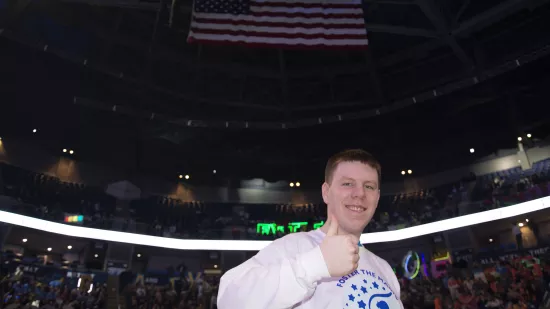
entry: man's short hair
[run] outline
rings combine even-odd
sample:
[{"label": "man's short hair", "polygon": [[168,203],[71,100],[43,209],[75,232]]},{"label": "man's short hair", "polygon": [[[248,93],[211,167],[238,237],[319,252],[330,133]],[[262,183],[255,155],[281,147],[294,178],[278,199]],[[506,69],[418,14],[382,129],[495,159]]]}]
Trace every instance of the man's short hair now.
[{"label": "man's short hair", "polygon": [[330,184],[332,180],[334,172],[339,164],[343,162],[359,162],[368,165],[376,170],[378,175],[378,180],[379,186],[381,179],[381,165],[377,159],[373,155],[366,151],[361,149],[348,149],[350,150],[345,150],[334,155],[328,160],[325,170],[325,182]]}]

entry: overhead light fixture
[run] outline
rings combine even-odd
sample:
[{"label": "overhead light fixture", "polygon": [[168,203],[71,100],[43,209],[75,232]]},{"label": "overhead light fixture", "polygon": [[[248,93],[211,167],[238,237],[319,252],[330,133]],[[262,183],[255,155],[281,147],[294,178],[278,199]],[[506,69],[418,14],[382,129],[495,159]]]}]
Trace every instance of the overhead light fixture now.
[{"label": "overhead light fixture", "polygon": [[67,151],[67,149],[65,147],[62,151],[64,152],[62,153],[66,153]]},{"label": "overhead light fixture", "polygon": [[97,258],[98,258],[98,254],[95,254],[94,257]]},{"label": "overhead light fixture", "polygon": [[493,241],[492,237],[490,240],[489,238],[489,242],[493,242]]},{"label": "overhead light fixture", "polygon": [[300,182],[296,182],[295,186],[296,184],[296,187],[300,187],[301,185],[301,183]]},{"label": "overhead light fixture", "polygon": [[179,177],[178,175],[179,179],[183,179],[183,175],[179,175]]},{"label": "overhead light fixture", "polygon": [[412,174],[412,170],[410,168],[407,172],[409,175]]},{"label": "overhead light fixture", "polygon": [[292,181],[289,185],[290,187],[294,187],[294,183]]},{"label": "overhead light fixture", "polygon": [[33,129],[32,131],[33,133],[37,133],[37,129]]},{"label": "overhead light fixture", "polygon": [[137,256],[139,259],[141,256],[141,254],[138,253]]},{"label": "overhead light fixture", "polygon": [[217,172],[214,168],[213,173],[214,174],[218,173]]},{"label": "overhead light fixture", "polygon": [[521,142],[522,141],[522,137],[518,137],[517,140]]},{"label": "overhead light fixture", "polygon": [[190,179],[190,175],[185,175],[185,179],[187,180]]},{"label": "overhead light fixture", "polygon": [[530,138],[533,136],[531,134],[527,134],[527,137]]},{"label": "overhead light fixture", "polygon": [[401,174],[404,175],[407,173],[403,170],[402,172],[401,170]]},{"label": "overhead light fixture", "polygon": [[529,221],[529,219],[524,220],[528,223]]},{"label": "overhead light fixture", "polygon": [[474,148],[470,148],[470,153],[474,153],[475,151],[475,149]]},{"label": "overhead light fixture", "polygon": [[523,227],[525,225],[521,222],[519,223],[518,224],[519,227]]},{"label": "overhead light fixture", "polygon": [[21,240],[23,241],[21,242],[25,243],[29,240],[25,238]]},{"label": "overhead light fixture", "polygon": [[52,251],[52,248],[50,247],[48,247],[47,250],[48,251],[50,251],[48,252]]},{"label": "overhead light fixture", "polygon": [[75,153],[73,152],[75,151],[71,150],[69,152],[71,155]]},{"label": "overhead light fixture", "polygon": [[68,248],[66,249],[71,250],[72,248],[72,246],[70,245],[66,247]]}]

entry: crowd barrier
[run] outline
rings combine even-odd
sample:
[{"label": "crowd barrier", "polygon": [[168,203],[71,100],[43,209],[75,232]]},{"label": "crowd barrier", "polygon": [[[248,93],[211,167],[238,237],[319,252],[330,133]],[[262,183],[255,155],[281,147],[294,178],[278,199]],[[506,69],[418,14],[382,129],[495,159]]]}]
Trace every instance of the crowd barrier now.
[{"label": "crowd barrier", "polygon": [[[187,250],[213,250],[236,251],[258,251],[269,245],[271,241],[225,240],[180,239],[104,230],[77,226],[53,222],[8,212],[0,211],[0,222],[67,236],[100,240],[174,249]],[[369,233],[362,234],[360,240],[362,244],[369,244],[402,240],[478,224],[512,217],[541,210],[550,207],[550,196],[537,199],[514,205],[458,217],[392,231]]]}]

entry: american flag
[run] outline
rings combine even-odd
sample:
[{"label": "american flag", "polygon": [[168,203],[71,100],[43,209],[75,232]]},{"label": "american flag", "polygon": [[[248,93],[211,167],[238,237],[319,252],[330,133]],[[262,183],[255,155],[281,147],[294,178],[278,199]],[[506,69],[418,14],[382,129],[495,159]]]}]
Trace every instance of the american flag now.
[{"label": "american flag", "polygon": [[289,47],[346,48],[366,48],[368,44],[367,34],[361,0],[195,0],[188,42],[240,44],[260,46],[269,46],[281,48]]}]

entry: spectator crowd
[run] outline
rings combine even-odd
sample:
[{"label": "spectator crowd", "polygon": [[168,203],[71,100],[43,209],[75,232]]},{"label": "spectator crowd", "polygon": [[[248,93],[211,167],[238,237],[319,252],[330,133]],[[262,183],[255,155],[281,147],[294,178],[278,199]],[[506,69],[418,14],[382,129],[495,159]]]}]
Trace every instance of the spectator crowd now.
[{"label": "spectator crowd", "polygon": [[8,309],[33,308],[56,309],[105,309],[107,300],[106,287],[100,284],[94,285],[92,281],[86,282],[83,280],[75,280],[62,275],[60,271],[54,275],[55,271],[51,273],[39,274],[26,269],[36,270],[36,267],[19,265],[13,270],[9,270],[8,264],[4,263],[2,272],[3,276],[0,281],[0,289],[2,297],[2,303],[0,307]]},{"label": "spectator crowd", "polygon": [[550,267],[547,256],[536,258],[532,256],[525,256],[509,260],[504,260],[488,265],[482,265],[478,262],[468,263],[459,262],[452,265],[448,265],[446,274],[438,278],[416,278],[412,280],[401,278],[401,298],[406,308],[416,309],[424,308],[447,309],[484,309],[488,308],[509,309],[530,309],[549,308],[550,302],[549,294],[550,272]]}]

